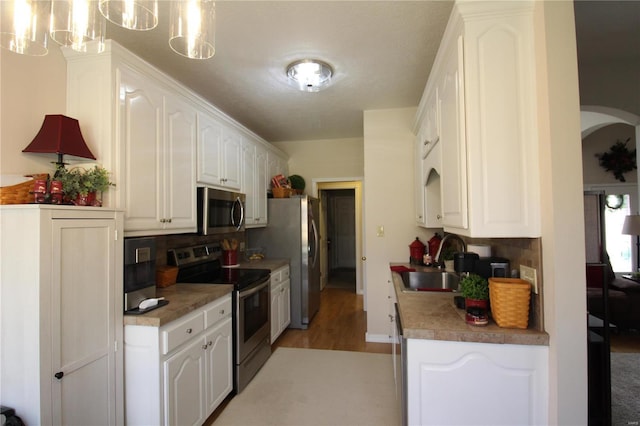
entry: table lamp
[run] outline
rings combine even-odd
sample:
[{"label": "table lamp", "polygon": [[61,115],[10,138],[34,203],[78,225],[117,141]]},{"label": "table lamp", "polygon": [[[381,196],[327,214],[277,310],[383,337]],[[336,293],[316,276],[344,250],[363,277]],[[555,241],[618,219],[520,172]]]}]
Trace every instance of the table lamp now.
[{"label": "table lamp", "polygon": [[31,143],[21,152],[44,153],[53,153],[57,154],[56,171],[54,178],[58,175],[59,170],[64,168],[65,164],[63,160],[63,155],[70,155],[83,158],[96,159],[87,146],[85,141],[81,133],[78,120],[62,115],[45,115],[44,121],[40,130]]},{"label": "table lamp", "polygon": [[640,215],[629,215],[625,217],[622,229],[622,234],[627,235],[636,235],[636,272],[640,266]]}]

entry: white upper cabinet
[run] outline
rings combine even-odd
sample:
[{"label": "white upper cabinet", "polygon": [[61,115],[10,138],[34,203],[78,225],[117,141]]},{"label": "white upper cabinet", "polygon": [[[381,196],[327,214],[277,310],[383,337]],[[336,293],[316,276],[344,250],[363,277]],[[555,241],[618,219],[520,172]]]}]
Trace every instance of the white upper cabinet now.
[{"label": "white upper cabinet", "polygon": [[533,5],[531,1],[490,3],[458,0],[455,5],[422,100],[418,114],[425,123],[425,134],[431,94],[437,88],[439,103],[436,121],[439,125],[439,144],[441,148],[441,166],[440,175],[442,223],[446,231],[474,237],[540,237],[538,144],[536,107],[537,103],[533,27]]},{"label": "white upper cabinet", "polygon": [[444,57],[442,75],[440,82],[440,92],[441,124],[442,200],[443,222],[444,227],[453,227],[466,230],[468,226],[467,203],[467,164],[465,136],[464,103],[464,90],[462,72],[462,38],[459,36],[452,45],[452,47]]},{"label": "white upper cabinet", "polygon": [[197,181],[200,184],[212,185],[226,190],[241,190],[241,148],[242,138],[241,134],[219,119],[203,112],[199,117],[199,127]]},{"label": "white upper cabinet", "polygon": [[[79,120],[85,140],[99,163],[111,172],[111,180],[117,185],[108,191],[103,200],[105,206],[125,210],[124,229],[126,236],[154,235],[196,232],[196,185],[201,184],[231,191],[241,191],[243,174],[242,144],[245,139],[265,150],[272,150],[270,145],[190,90],[109,39],[102,54],[81,54],[65,48],[63,52],[67,61],[67,113]],[[258,174],[259,184],[267,189],[269,180]],[[286,156],[273,149],[286,166]],[[266,197],[257,204],[259,209],[266,205]],[[261,170],[267,171],[266,152],[264,162]]]},{"label": "white upper cabinet", "polygon": [[267,151],[259,145],[248,140],[243,143],[242,154],[243,185],[241,190],[246,194],[245,211],[245,223],[247,228],[267,226],[267,194],[265,185],[267,170]]},{"label": "white upper cabinet", "polygon": [[129,235],[141,235],[178,232],[194,232],[196,223],[195,199],[196,112],[192,106],[177,96],[172,95],[146,77],[131,70],[124,70],[121,74],[120,92],[122,97],[117,116],[120,129],[122,175],[127,183],[121,190],[125,212],[125,228]]}]

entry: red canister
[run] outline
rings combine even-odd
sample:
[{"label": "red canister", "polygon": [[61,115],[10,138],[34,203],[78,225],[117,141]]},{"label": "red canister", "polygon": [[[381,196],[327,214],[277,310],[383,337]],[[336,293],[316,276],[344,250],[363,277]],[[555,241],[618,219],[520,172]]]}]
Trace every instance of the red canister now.
[{"label": "red canister", "polygon": [[420,241],[417,236],[416,239],[409,245],[410,251],[410,264],[414,264],[421,265],[423,264],[423,255],[425,252],[425,245]]},{"label": "red canister", "polygon": [[33,190],[35,203],[44,203],[46,200],[47,184],[47,180],[36,179],[38,180],[34,180],[34,185]]},{"label": "red canister", "polygon": [[442,237],[437,233],[435,233],[433,237],[428,241],[428,250],[429,254],[433,257],[435,257],[440,246],[442,239]]}]

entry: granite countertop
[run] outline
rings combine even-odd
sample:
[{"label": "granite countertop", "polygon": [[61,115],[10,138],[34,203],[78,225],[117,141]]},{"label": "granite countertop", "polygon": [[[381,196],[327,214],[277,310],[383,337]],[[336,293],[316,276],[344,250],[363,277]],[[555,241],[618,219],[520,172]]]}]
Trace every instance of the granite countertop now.
[{"label": "granite countertop", "polygon": [[156,292],[156,297],[163,297],[170,302],[166,305],[141,315],[124,315],[124,325],[132,325],[151,326],[158,327],[177,319],[195,310],[232,292],[234,286],[230,284],[181,284],[177,284],[163,288],[158,288]]},{"label": "granite countertop", "polygon": [[[393,283],[398,305],[404,337],[410,339],[423,339],[485,343],[531,345],[549,345],[549,335],[545,332],[532,329],[519,329],[501,328],[491,320],[487,326],[473,326],[465,323],[465,311],[456,307],[453,298],[458,293],[442,292],[402,292],[402,279],[399,273],[392,272]],[[422,269],[413,265],[403,265],[418,270]]]},{"label": "granite countertop", "polygon": [[[214,285],[206,284],[178,284],[156,290],[156,297],[163,297],[170,303],[141,315],[124,315],[124,325],[137,325],[158,327],[177,319],[233,291],[233,285],[219,284]],[[273,271],[289,264],[289,259],[264,259],[260,260],[240,262],[239,267],[250,269],[268,269]]]},{"label": "granite countertop", "polygon": [[243,261],[239,263],[239,268],[256,269],[268,269],[274,271],[284,266],[289,265],[289,259],[271,258],[266,258],[259,260]]}]

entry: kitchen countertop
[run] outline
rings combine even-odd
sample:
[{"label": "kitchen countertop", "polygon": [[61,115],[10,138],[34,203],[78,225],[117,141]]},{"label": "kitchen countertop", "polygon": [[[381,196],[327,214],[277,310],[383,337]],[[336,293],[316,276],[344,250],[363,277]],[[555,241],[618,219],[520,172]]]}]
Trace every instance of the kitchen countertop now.
[{"label": "kitchen countertop", "polygon": [[[459,293],[443,292],[402,292],[402,279],[399,273],[392,272],[392,276],[404,337],[410,339],[420,339],[505,344],[530,345],[549,345],[549,337],[546,332],[530,329],[521,329],[501,328],[492,320],[485,326],[472,326],[465,323],[465,310],[456,308],[453,297]],[[390,266],[401,265],[418,271],[426,268],[414,265],[394,263]]]},{"label": "kitchen countertop", "polygon": [[177,319],[193,311],[194,310],[231,293],[234,285],[220,284],[213,285],[209,284],[177,284],[163,288],[157,288],[156,297],[163,297],[170,303],[161,307],[140,315],[124,315],[124,325],[132,325],[151,326],[158,327]]},{"label": "kitchen countertop", "polygon": [[281,267],[289,265],[289,259],[271,258],[266,258],[264,259],[258,260],[244,261],[239,263],[239,268],[256,269],[268,269],[272,271],[279,269]]},{"label": "kitchen countertop", "polygon": [[[233,291],[233,285],[218,284],[214,285],[206,284],[183,284],[179,283],[165,288],[157,288],[155,297],[163,297],[170,303],[141,315],[124,315],[124,325],[137,325],[158,327],[177,319]],[[239,262],[239,268],[256,269],[268,269],[273,271],[289,264],[289,259],[267,259]]]}]

